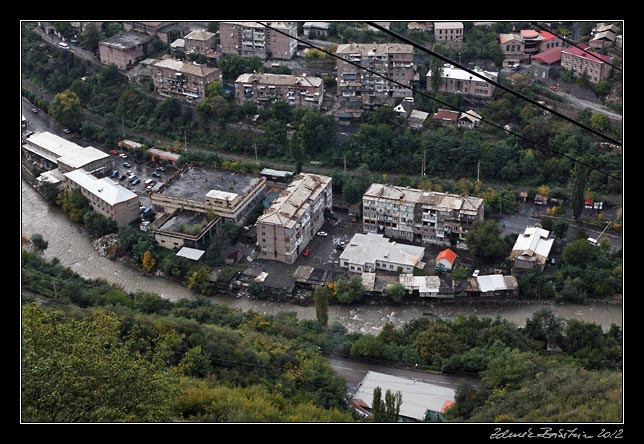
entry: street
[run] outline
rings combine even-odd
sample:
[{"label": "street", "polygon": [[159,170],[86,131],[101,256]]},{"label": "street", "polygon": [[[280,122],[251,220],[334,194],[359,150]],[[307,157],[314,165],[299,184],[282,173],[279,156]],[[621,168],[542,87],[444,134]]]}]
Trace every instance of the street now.
[{"label": "street", "polygon": [[609,110],[600,104],[586,100],[580,98],[575,96],[559,90],[556,94],[564,98],[564,100],[571,103],[580,109],[589,108],[594,111],[605,115],[609,118],[621,122],[622,120],[622,115]]}]

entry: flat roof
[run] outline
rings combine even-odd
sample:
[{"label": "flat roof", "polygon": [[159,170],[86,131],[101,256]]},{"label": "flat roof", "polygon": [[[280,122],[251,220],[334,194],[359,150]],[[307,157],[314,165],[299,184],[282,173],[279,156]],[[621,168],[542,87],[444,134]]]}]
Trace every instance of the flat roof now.
[{"label": "flat roof", "polygon": [[239,75],[235,82],[237,84],[251,84],[254,82],[258,82],[258,84],[292,86],[303,86],[320,87],[323,82],[321,78],[313,76],[264,73],[245,73],[240,75]]},{"label": "flat roof", "polygon": [[413,46],[408,44],[388,43],[350,43],[348,44],[343,44],[339,45],[336,51],[336,54],[350,54],[359,53],[363,55],[383,55],[393,53],[404,53],[413,54]]},{"label": "flat roof", "polygon": [[[447,79],[464,80],[470,80],[482,82],[486,82],[485,78],[496,81],[498,77],[498,72],[495,72],[483,70],[477,67],[472,70],[483,77],[483,79],[464,70],[457,68],[450,64],[445,64],[441,70],[441,78]],[[431,77],[431,70],[427,73],[426,77]]]},{"label": "flat roof", "polygon": [[461,22],[434,22],[434,29],[448,29],[459,28],[463,28],[463,23]]},{"label": "flat roof", "polygon": [[209,221],[207,215],[203,213],[187,210],[178,210],[159,227],[159,230],[183,233],[182,228],[183,224],[190,226],[202,225],[205,229]]},{"label": "flat roof", "polygon": [[456,393],[454,389],[413,379],[400,377],[372,371],[368,371],[365,377],[358,386],[351,400],[362,400],[370,409],[373,402],[373,392],[376,387],[380,387],[384,394],[389,389],[392,393],[401,392],[402,398],[400,409],[400,415],[406,417],[415,419],[419,421],[424,421],[426,410],[435,412],[444,413],[455,400]]},{"label": "flat roof", "polygon": [[507,290],[514,290],[518,289],[518,284],[515,276],[506,276],[498,274],[493,275],[482,275],[475,277],[478,284],[479,290],[484,293],[489,292]]},{"label": "flat roof", "polygon": [[432,207],[447,210],[458,210],[465,213],[475,214],[485,201],[481,198],[469,196],[460,196],[453,194],[435,192],[397,186],[373,183],[365,193],[362,199],[380,199],[394,203],[411,204],[420,204],[428,207]]},{"label": "flat roof", "polygon": [[205,202],[206,195],[213,190],[229,193],[234,193],[243,196],[247,194],[255,186],[265,178],[247,174],[199,166],[191,165],[185,167],[175,174],[174,178],[170,179],[157,193],[161,195],[200,202]]},{"label": "flat roof", "polygon": [[180,157],[180,154],[169,152],[171,151],[162,150],[155,148],[151,148],[147,151],[153,154],[159,155],[173,160],[178,161]]},{"label": "flat roof", "polygon": [[356,233],[350,241],[339,257],[340,261],[345,260],[352,264],[364,265],[366,263],[370,263],[374,264],[378,261],[382,261],[390,263],[421,268],[425,265],[422,261],[424,256],[425,248],[423,247],[407,245],[398,243],[375,233]]},{"label": "flat roof", "polygon": [[291,171],[279,170],[268,168],[263,168],[260,172],[261,175],[266,175],[280,177],[286,177],[291,176],[295,173]]},{"label": "flat roof", "polygon": [[330,24],[327,22],[312,21],[310,22],[305,22],[303,26],[303,28],[311,28],[328,29]]},{"label": "flat roof", "polygon": [[122,50],[126,50],[131,48],[145,43],[153,39],[153,37],[147,34],[142,33],[134,31],[128,31],[113,36],[107,39],[98,42],[102,45],[108,46],[117,49]]},{"label": "flat roof", "polygon": [[[59,161],[64,163],[74,169],[81,168],[92,162],[110,157],[109,154],[103,152],[92,147],[82,147],[59,136],[48,132],[40,132],[33,134],[26,139],[28,143],[25,148],[51,161]],[[41,149],[32,149],[35,147]],[[55,158],[50,155],[53,154]]]},{"label": "flat roof", "polygon": [[108,178],[104,178],[98,179],[90,173],[82,169],[77,169],[64,174],[69,179],[110,205],[115,205],[119,203],[128,201],[132,199],[138,199],[138,195]]},{"label": "flat roof", "polygon": [[[249,21],[223,21],[219,24],[227,24],[236,25],[244,27],[258,28],[263,30],[268,29],[261,24],[257,22]],[[294,22],[265,22],[269,25],[274,28],[289,29],[292,27]]]},{"label": "flat roof", "polygon": [[202,257],[205,252],[206,251],[202,250],[186,247],[182,247],[177,253],[176,256],[183,257],[192,260],[197,261]]},{"label": "flat roof", "polygon": [[170,58],[167,58],[151,65],[158,68],[163,68],[178,72],[202,77],[206,77],[221,70],[215,68],[211,68],[204,65],[197,65]]}]

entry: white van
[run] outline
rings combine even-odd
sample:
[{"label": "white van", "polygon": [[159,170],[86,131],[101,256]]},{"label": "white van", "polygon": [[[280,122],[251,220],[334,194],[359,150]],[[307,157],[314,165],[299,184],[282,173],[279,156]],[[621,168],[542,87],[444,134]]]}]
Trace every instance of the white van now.
[{"label": "white van", "polygon": [[144,185],[147,186],[151,185],[154,181],[153,179],[148,179],[144,181]]},{"label": "white van", "polygon": [[594,246],[598,246],[598,242],[597,239],[595,239],[590,237],[588,238],[587,239],[587,240],[590,244]]},{"label": "white van", "polygon": [[65,42],[61,42],[58,44],[59,48],[67,50],[69,50],[69,45]]}]

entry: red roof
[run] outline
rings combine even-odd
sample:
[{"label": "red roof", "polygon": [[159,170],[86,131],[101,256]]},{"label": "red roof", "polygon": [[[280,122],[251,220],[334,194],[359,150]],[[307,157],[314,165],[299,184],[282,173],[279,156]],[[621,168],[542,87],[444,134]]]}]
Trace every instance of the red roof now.
[{"label": "red roof", "polygon": [[549,65],[559,62],[561,59],[561,51],[565,48],[559,47],[553,47],[534,56],[532,58],[533,61],[537,61]]},{"label": "red roof", "polygon": [[593,205],[593,199],[591,199],[587,198],[586,200],[585,198],[585,204],[588,205]]},{"label": "red roof", "polygon": [[456,259],[457,255],[455,252],[448,248],[444,250],[439,253],[436,259],[436,261],[438,261],[442,259],[446,259],[451,263],[453,264]]},{"label": "red roof", "polygon": [[439,109],[434,115],[434,119],[453,121],[455,122],[457,121],[459,116],[459,112],[441,109]]},{"label": "red roof", "polygon": [[555,35],[547,31],[542,31],[544,30],[538,32],[544,38],[544,40],[548,40],[552,39],[557,38]]},{"label": "red roof", "polygon": [[533,30],[521,30],[520,32],[522,37],[525,38],[529,39],[533,39],[539,36],[539,34],[537,31]]},{"label": "red roof", "polygon": [[455,401],[450,400],[446,400],[443,405],[441,409],[440,413],[446,413],[450,406],[454,404]]},{"label": "red roof", "polygon": [[[612,62],[614,58],[597,52],[591,52],[589,53],[577,47],[572,47],[562,50],[564,52],[587,59],[593,61]],[[581,46],[587,46],[586,45]]]}]

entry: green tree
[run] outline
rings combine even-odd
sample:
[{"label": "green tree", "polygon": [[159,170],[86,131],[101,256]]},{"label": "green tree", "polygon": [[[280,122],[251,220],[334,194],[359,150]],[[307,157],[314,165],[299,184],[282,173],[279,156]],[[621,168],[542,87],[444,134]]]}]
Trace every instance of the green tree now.
[{"label": "green tree", "polygon": [[100,214],[93,211],[88,211],[83,217],[83,222],[91,238],[97,238],[109,234],[118,232],[118,227],[115,221]]},{"label": "green tree", "polygon": [[378,385],[374,390],[373,394],[372,409],[372,421],[374,422],[383,423],[398,422],[399,419],[400,407],[402,403],[402,396],[400,390],[393,393],[388,389],[385,394],[385,400],[382,399],[382,390]]},{"label": "green tree", "polygon": [[435,57],[431,57],[429,68],[430,78],[430,88],[433,96],[435,96],[442,82],[443,64],[442,60]]},{"label": "green tree", "polygon": [[78,189],[67,191],[59,194],[57,202],[68,215],[72,222],[82,222],[86,213],[91,210],[91,209],[87,200]]},{"label": "green tree", "polygon": [[36,253],[41,253],[45,251],[48,247],[48,242],[44,239],[42,235],[38,233],[34,233],[30,238],[31,244],[33,248]]},{"label": "green tree", "polygon": [[567,264],[578,266],[583,266],[589,264],[595,256],[595,248],[585,239],[580,239],[569,243],[565,246],[562,252],[562,260]]},{"label": "green tree", "polygon": [[466,242],[469,250],[477,262],[481,264],[486,264],[502,258],[507,254],[506,246],[501,236],[501,229],[498,223],[493,220],[485,220],[483,221],[475,221],[466,235]]},{"label": "green tree", "polygon": [[605,131],[609,128],[609,121],[606,115],[598,113],[593,113],[590,118],[590,126],[596,130]]},{"label": "green tree", "polygon": [[201,266],[188,276],[188,288],[192,290],[198,290],[200,293],[205,295],[208,291],[210,274],[208,268]]},{"label": "green tree", "polygon": [[98,50],[100,38],[100,33],[96,24],[92,22],[88,24],[83,32],[79,37],[80,42],[84,48],[95,53]]},{"label": "green tree", "polygon": [[75,92],[70,89],[55,95],[49,106],[49,114],[62,126],[74,131],[79,131],[82,125],[83,117],[80,100]]},{"label": "green tree", "polygon": [[577,164],[572,172],[573,182],[573,190],[571,202],[571,205],[574,217],[576,221],[583,212],[585,201],[585,193],[588,176],[588,168],[580,163]]},{"label": "green tree", "polygon": [[398,282],[389,285],[386,289],[386,293],[387,297],[396,302],[400,302],[405,295],[405,289],[403,285]]},{"label": "green tree", "polygon": [[452,279],[457,281],[461,281],[466,280],[469,276],[469,271],[467,268],[463,267],[456,267],[452,272]]},{"label": "green tree", "polygon": [[460,343],[449,324],[442,322],[435,322],[419,334],[416,340],[416,346],[419,353],[425,362],[431,365],[440,365],[441,359],[449,357],[460,349]]},{"label": "green tree", "polygon": [[556,317],[554,309],[544,308],[533,313],[532,317],[526,320],[525,333],[532,339],[543,343],[544,348],[550,344],[561,346],[563,341],[565,321],[561,318]]},{"label": "green tree", "polygon": [[566,237],[569,227],[569,223],[567,220],[563,219],[557,219],[553,222],[553,226],[552,228],[554,233],[556,237],[560,239],[564,239]]},{"label": "green tree", "polygon": [[354,275],[348,280],[342,276],[335,282],[336,286],[336,296],[339,302],[346,304],[348,304],[359,301],[362,299],[364,293],[364,289],[362,285],[362,280],[360,275]]},{"label": "green tree", "polygon": [[206,249],[204,255],[204,260],[208,266],[214,267],[223,264],[223,256],[221,246],[217,239],[211,239],[211,240]]},{"label": "green tree", "polygon": [[136,350],[134,339],[121,336],[122,321],[113,314],[102,310],[98,310],[80,319],[69,317],[62,312],[31,304],[22,308],[22,340],[21,419],[25,422],[161,422],[170,420],[170,401],[176,390],[175,383],[166,371],[164,359],[168,356],[163,335],[154,341],[155,346],[143,353]]},{"label": "green tree", "polygon": [[315,288],[314,294],[316,317],[317,321],[325,328],[328,324],[328,308],[329,298],[331,294],[331,290],[325,285]]}]

